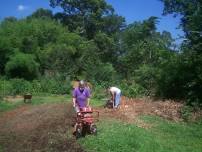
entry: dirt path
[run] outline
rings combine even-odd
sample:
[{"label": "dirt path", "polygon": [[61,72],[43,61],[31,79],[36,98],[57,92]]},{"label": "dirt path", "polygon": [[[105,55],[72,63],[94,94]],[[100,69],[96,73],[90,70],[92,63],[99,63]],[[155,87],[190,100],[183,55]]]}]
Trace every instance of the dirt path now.
[{"label": "dirt path", "polygon": [[61,151],[65,152],[69,152],[73,151],[82,152],[82,148],[78,145],[76,141],[73,137],[69,136],[72,130],[72,119],[73,115],[72,108],[70,104],[44,104],[37,106],[25,106],[21,107],[9,112],[4,113],[0,118],[0,145],[4,146],[6,152],[41,152],[46,151],[61,152]]}]

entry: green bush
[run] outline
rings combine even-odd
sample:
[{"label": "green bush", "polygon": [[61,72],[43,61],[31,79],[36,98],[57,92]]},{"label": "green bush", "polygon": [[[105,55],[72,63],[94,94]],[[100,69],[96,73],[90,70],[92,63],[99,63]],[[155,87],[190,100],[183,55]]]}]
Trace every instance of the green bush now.
[{"label": "green bush", "polygon": [[104,87],[103,87],[99,85],[95,85],[92,90],[92,96],[97,99],[105,99],[107,95]]},{"label": "green bush", "polygon": [[180,111],[181,116],[185,121],[189,121],[192,115],[193,109],[193,107],[189,106],[183,106]]},{"label": "green bush", "polygon": [[130,82],[123,82],[125,81],[121,82],[120,87],[122,91],[122,94],[128,97],[136,97],[145,95],[146,91],[142,86],[134,82],[128,83]]},{"label": "green bush", "polygon": [[66,94],[70,93],[67,91],[71,90],[71,87],[70,80],[62,78],[60,77],[62,76],[57,76],[53,77],[44,77],[39,80],[41,87],[41,92],[44,92],[54,94]]},{"label": "green bush", "polygon": [[14,95],[22,95],[27,93],[31,93],[32,91],[32,84],[30,82],[23,79],[11,79],[10,82],[12,87],[11,94]]},{"label": "green bush", "polygon": [[[139,67],[135,72],[135,76],[134,78],[136,82],[148,90],[148,95],[154,96],[153,95],[155,94],[156,90],[156,83],[157,79],[156,78],[158,74],[158,69],[153,67],[150,65],[143,65]],[[133,91],[137,92],[140,88],[140,86],[136,84],[135,85],[135,90]]]},{"label": "green bush", "polygon": [[42,92],[42,86],[40,81],[38,80],[33,80],[32,83],[32,94],[38,94]]},{"label": "green bush", "polygon": [[18,53],[20,52],[16,53],[12,56],[11,56],[9,61],[7,63],[5,69],[7,76],[8,76],[12,78],[23,78],[27,80],[31,80],[37,77],[39,72],[38,68],[39,66],[39,64],[34,60],[34,56],[30,54]]},{"label": "green bush", "polygon": [[69,80],[68,79],[66,80],[61,78],[51,77],[53,78],[47,77],[43,77],[38,80],[29,81],[22,79],[9,79],[11,80],[0,79],[0,98],[3,98],[4,96],[13,95],[22,95],[28,93],[35,94],[35,95],[43,93],[58,94],[69,94],[71,89],[71,85]]},{"label": "green bush", "polygon": [[104,82],[100,84],[96,83],[93,84],[94,88],[93,86],[92,94],[94,98],[99,99],[104,99],[109,98],[107,92],[107,88],[112,86],[116,86],[121,89],[122,95],[129,97],[137,97],[146,95],[147,90],[140,85],[134,82],[120,81],[116,80],[118,81],[114,81],[110,83],[111,82],[104,83]]},{"label": "green bush", "polygon": [[10,82],[11,81],[3,80],[5,79],[0,79],[0,95],[1,97],[0,98],[2,98],[7,95],[11,95],[12,90],[12,86]]}]

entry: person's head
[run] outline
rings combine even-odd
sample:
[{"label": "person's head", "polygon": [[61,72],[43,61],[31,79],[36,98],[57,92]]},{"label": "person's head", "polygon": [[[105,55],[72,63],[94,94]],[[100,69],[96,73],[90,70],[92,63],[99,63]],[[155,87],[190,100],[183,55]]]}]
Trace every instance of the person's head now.
[{"label": "person's head", "polygon": [[84,80],[80,80],[82,81],[79,81],[79,90],[82,91],[85,89],[85,84]]}]

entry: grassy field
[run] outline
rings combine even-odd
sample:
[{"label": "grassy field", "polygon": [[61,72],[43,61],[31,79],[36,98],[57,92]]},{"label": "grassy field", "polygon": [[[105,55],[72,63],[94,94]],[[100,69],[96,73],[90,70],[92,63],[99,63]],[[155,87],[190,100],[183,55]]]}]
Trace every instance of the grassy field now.
[{"label": "grassy field", "polygon": [[0,101],[0,112],[4,112],[10,110],[11,110],[23,104],[22,103],[22,102],[13,103],[9,103],[4,101]]},{"label": "grassy field", "polygon": [[47,95],[43,96],[35,96],[32,98],[32,102],[30,103],[25,104],[22,98],[13,100],[14,101],[7,102],[9,101],[1,101],[0,104],[0,112],[4,112],[10,110],[11,110],[19,106],[26,105],[30,105],[47,104],[53,103],[70,102],[71,100],[71,96],[69,95],[60,96],[56,95]]},{"label": "grassy field", "polygon": [[[159,117],[151,116],[141,116],[138,118],[150,127],[144,128],[138,127],[136,123],[130,124],[111,118],[106,118],[97,123],[98,129],[98,136],[87,136],[78,140],[78,141],[86,151],[93,152],[156,152],[202,152],[202,121],[195,123],[178,123],[171,121],[166,120]],[[47,104],[58,103],[71,102],[71,96],[67,95],[66,96],[50,95],[44,96],[34,96],[31,103],[27,105],[33,106],[32,105],[36,106],[40,104]],[[23,101],[22,99],[15,102],[6,102],[4,101],[0,102],[0,112],[4,112],[15,108],[24,105]],[[103,105],[103,101],[95,99],[91,99],[91,106],[99,106]],[[2,148],[0,147],[0,152]],[[68,137],[69,135],[65,135]]]},{"label": "grassy field", "polygon": [[[2,101],[0,101],[0,112],[4,112],[10,110],[11,110],[18,107],[18,106],[27,105],[31,105],[46,104],[57,103],[66,102],[70,102],[72,101],[71,96],[71,95],[43,95],[39,96],[33,96],[32,101],[30,104],[25,104],[23,101],[23,99],[17,99],[12,102]],[[103,104],[104,103],[100,100],[92,98],[90,102],[91,106],[102,106]]]},{"label": "grassy field", "polygon": [[0,152],[3,152],[3,150],[0,144]]},{"label": "grassy field", "polygon": [[151,124],[151,128],[146,128],[148,129],[138,127],[134,124],[125,124],[116,120],[108,120],[102,121],[96,125],[98,125],[98,132],[99,132],[97,136],[89,136],[85,138],[79,140],[80,144],[86,149],[90,152],[133,152],[202,152],[202,123],[189,124],[183,123],[176,123],[161,119],[162,118],[151,116],[142,116],[139,118],[146,123]]}]

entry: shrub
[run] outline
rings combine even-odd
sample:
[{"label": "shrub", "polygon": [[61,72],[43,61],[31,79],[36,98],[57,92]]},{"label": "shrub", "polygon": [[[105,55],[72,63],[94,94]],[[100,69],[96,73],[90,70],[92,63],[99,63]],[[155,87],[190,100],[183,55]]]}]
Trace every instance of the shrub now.
[{"label": "shrub", "polygon": [[129,97],[134,97],[143,96],[146,92],[146,90],[140,85],[134,82],[128,83],[130,82],[123,81],[122,83],[121,81],[120,87],[122,91],[122,94]]},{"label": "shrub", "polygon": [[0,79],[0,98],[3,98],[4,96],[13,95],[23,95],[27,93],[35,94],[35,95],[43,93],[58,94],[69,94],[71,89],[70,79],[65,79],[53,77],[52,78],[48,77],[43,77],[38,80],[29,81],[22,79],[12,79],[8,80],[4,79]]},{"label": "shrub", "polygon": [[27,80],[31,80],[37,77],[38,73],[39,73],[38,70],[39,64],[34,60],[34,56],[29,54],[19,53],[20,52],[16,53],[12,56],[11,56],[9,61],[7,63],[5,69],[7,76],[11,77],[12,78],[23,78]]},{"label": "shrub", "polygon": [[71,86],[70,81],[69,79],[65,79],[60,76],[57,76],[53,77],[43,77],[39,80],[41,89],[41,92],[44,92],[54,94],[66,94],[70,93],[67,91],[71,90]]},{"label": "shrub", "polygon": [[95,85],[93,88],[92,92],[92,96],[97,99],[102,99],[106,98],[105,88],[100,85]]},{"label": "shrub", "polygon": [[12,86],[10,82],[11,81],[3,80],[5,79],[0,79],[0,95],[1,97],[0,98],[4,98],[3,97],[11,94],[12,90]]},{"label": "shrub", "polygon": [[32,83],[32,92],[31,90],[32,94],[38,94],[42,92],[42,86],[40,81],[38,80],[33,80]]},{"label": "shrub", "polygon": [[191,118],[193,110],[193,107],[189,106],[183,106],[180,111],[181,115],[181,116],[185,121],[189,121]]},{"label": "shrub", "polygon": [[11,94],[14,95],[22,95],[27,93],[31,93],[32,91],[32,84],[30,82],[23,79],[11,79],[10,81],[12,88]]}]

